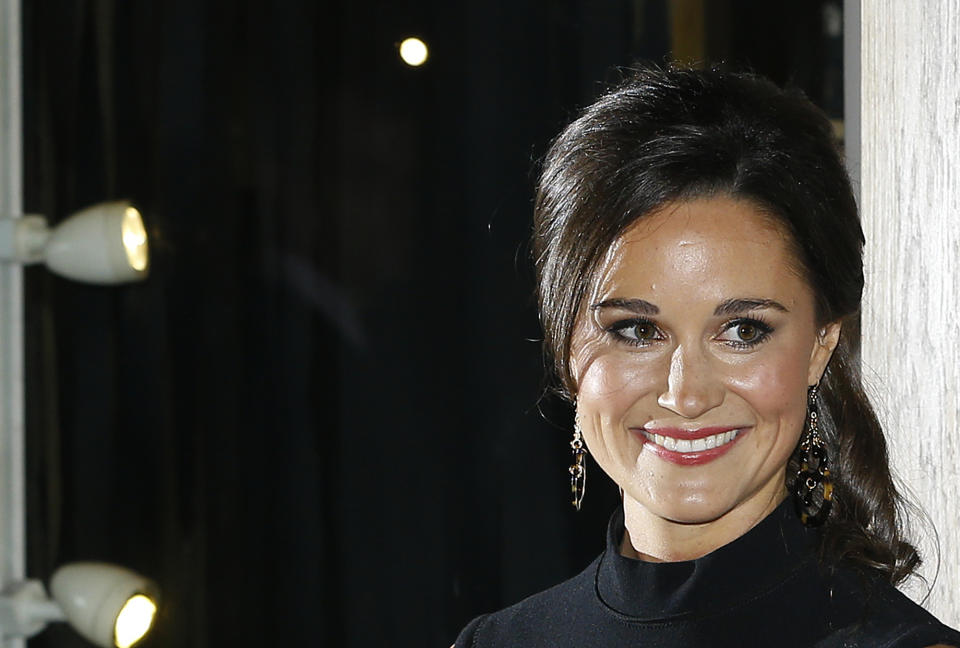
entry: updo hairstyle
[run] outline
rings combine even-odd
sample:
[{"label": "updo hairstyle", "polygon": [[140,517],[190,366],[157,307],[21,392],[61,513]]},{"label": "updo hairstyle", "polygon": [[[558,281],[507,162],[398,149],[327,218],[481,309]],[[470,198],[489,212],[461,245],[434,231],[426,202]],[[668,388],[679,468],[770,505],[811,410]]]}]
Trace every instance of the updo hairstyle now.
[{"label": "updo hairstyle", "polygon": [[[764,78],[750,74],[653,67],[634,70],[628,79],[591,105],[555,139],[544,160],[535,205],[533,244],[545,356],[555,378],[555,391],[568,400],[576,399],[577,386],[570,370],[571,337],[606,252],[631,224],[670,202],[723,195],[750,202],[777,220],[790,235],[799,269],[815,295],[818,325],[842,321],[841,339],[820,383],[821,434],[827,444],[835,487],[833,509],[823,528],[822,553],[826,560],[846,560],[881,573],[894,584],[900,582],[920,564],[916,550],[902,536],[900,518],[904,505],[891,480],[884,434],[860,383],[858,325],[864,279],[862,263],[863,237],[857,206],[830,122],[799,90],[782,90]],[[788,466],[788,488],[797,466]]]}]

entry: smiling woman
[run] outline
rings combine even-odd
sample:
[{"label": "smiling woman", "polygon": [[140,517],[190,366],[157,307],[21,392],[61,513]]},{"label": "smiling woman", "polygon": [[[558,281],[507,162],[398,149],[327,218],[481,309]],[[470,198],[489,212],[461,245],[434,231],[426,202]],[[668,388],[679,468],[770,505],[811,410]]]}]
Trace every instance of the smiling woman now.
[{"label": "smiling woman", "polygon": [[855,201],[827,119],[800,94],[781,90],[759,77],[710,71],[644,69],[598,101],[556,139],[545,161],[536,204],[534,246],[546,351],[558,379],[557,392],[575,403],[572,479],[573,501],[579,507],[584,487],[583,445],[623,493],[623,504],[610,521],[606,551],[579,576],[505,610],[477,618],[459,635],[457,647],[624,645],[738,646],[757,641],[776,646],[929,646],[941,641],[960,645],[960,637],[893,587],[911,574],[920,559],[900,530],[901,499],[891,481],[883,433],[860,387],[850,321],[858,315],[863,284],[862,237]]},{"label": "smiling woman", "polygon": [[670,204],[632,225],[616,242],[602,267],[588,307],[573,335],[571,365],[577,387],[577,421],[595,460],[623,489],[626,524],[634,550],[648,560],[690,560],[730,542],[771,513],[784,498],[786,464],[798,444],[806,412],[806,387],[817,384],[839,339],[839,322],[817,327],[814,295],[804,279],[793,270],[793,253],[784,232],[751,202],[720,196]]}]

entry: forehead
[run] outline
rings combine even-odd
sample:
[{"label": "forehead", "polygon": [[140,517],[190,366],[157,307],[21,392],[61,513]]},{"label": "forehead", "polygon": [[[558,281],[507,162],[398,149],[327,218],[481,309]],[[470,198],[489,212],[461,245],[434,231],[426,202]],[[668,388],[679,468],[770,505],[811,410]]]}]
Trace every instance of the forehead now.
[{"label": "forehead", "polygon": [[[601,267],[596,288],[606,296],[636,296],[656,294],[668,289],[683,295],[713,296],[719,299],[748,296],[773,296],[807,299],[812,297],[800,270],[789,233],[775,218],[751,202],[723,196],[671,203],[641,218],[625,231],[611,247]],[[632,294],[612,295],[621,291]]]}]

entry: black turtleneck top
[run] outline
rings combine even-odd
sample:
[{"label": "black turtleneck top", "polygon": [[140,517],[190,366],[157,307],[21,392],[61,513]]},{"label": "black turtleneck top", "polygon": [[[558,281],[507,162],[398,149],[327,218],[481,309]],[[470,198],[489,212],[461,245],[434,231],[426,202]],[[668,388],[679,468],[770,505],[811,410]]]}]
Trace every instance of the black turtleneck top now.
[{"label": "black turtleneck top", "polygon": [[838,648],[919,648],[941,643],[960,647],[960,633],[945,626],[881,578],[852,567],[823,567],[817,559],[818,533],[801,525],[788,500],[741,538],[701,558],[686,562],[654,563],[622,557],[618,548],[624,533],[622,510],[614,515],[608,529],[606,551],[576,577],[506,609],[474,619],[459,635],[455,648],[555,648],[595,646],[633,646],[646,648],[756,646]]}]

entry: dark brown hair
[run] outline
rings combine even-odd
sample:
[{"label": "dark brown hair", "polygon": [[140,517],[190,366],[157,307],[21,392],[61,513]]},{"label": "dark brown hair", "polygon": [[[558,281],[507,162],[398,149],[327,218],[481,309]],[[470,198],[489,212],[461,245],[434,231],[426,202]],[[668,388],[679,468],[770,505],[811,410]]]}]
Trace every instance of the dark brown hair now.
[{"label": "dark brown hair", "polygon": [[593,103],[555,139],[544,160],[535,206],[533,245],[545,354],[556,378],[556,391],[571,400],[577,391],[569,364],[573,329],[605,252],[633,222],[668,202],[723,194],[750,201],[777,219],[790,233],[803,274],[815,293],[818,324],[844,321],[842,337],[821,381],[821,430],[832,459],[835,490],[833,511],[824,527],[823,550],[826,558],[848,560],[882,572],[895,584],[915,570],[920,558],[901,533],[900,516],[904,505],[891,480],[884,435],[873,410],[860,385],[857,330],[863,284],[862,251],[864,241],[856,202],[828,118],[798,91],[781,89],[756,74],[653,67],[634,70],[626,81]]}]

